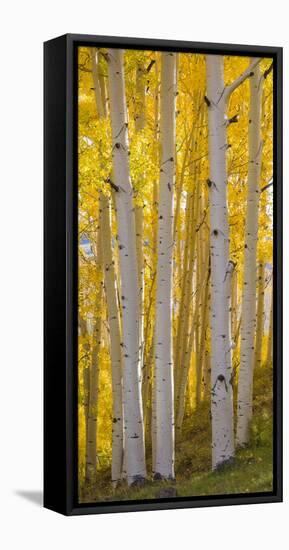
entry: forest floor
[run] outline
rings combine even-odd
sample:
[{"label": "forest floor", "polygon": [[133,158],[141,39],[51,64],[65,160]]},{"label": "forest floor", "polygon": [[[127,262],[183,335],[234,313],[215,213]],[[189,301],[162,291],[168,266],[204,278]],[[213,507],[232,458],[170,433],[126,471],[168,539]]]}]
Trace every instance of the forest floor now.
[{"label": "forest floor", "polygon": [[[273,418],[272,407],[272,367],[262,367],[255,373],[253,415],[250,443],[247,447],[237,451],[234,461],[213,472],[211,470],[211,437],[209,403],[204,403],[194,412],[185,418],[181,437],[176,446],[175,481],[153,481],[148,479],[144,486],[128,488],[126,484],[120,484],[117,489],[113,489],[109,480],[110,473],[109,468],[98,472],[96,486],[80,491],[80,502],[105,502],[131,500],[138,500],[180,497],[262,492],[272,492],[273,474],[273,437],[272,422]],[[150,465],[148,459],[148,470]]]}]

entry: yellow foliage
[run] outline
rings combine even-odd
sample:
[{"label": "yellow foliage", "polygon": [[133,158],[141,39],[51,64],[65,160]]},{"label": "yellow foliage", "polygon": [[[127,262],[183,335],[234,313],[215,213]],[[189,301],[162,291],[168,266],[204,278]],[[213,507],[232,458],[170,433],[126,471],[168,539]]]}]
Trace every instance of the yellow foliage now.
[{"label": "yellow foliage", "polygon": [[[103,273],[96,261],[95,247],[99,220],[99,193],[103,192],[113,203],[112,186],[112,144],[109,118],[100,119],[97,114],[93,84],[89,48],[81,47],[79,51],[79,120],[78,133],[79,171],[78,175],[79,209],[79,318],[84,320],[101,318],[101,347],[97,358],[99,369],[98,426],[97,431],[98,461],[99,467],[110,464],[111,451],[112,403],[110,345],[105,293],[101,301],[97,303],[98,288],[103,282]],[[153,341],[156,257],[157,191],[159,175],[159,112],[160,52],[125,50],[125,78],[130,149],[130,167],[135,206],[142,206],[144,215],[143,249],[144,253],[144,313],[145,353],[148,358]],[[181,52],[178,56],[178,85],[176,126],[177,152],[175,206],[179,198],[179,211],[176,221],[176,237],[174,251],[174,288],[173,300],[174,308],[173,333],[176,338],[181,295],[181,279],[184,272],[184,251],[189,229],[186,225],[186,210],[187,195],[195,192],[194,199],[199,206],[195,208],[191,222],[194,231],[202,229],[202,239],[209,239],[208,172],[208,138],[207,115],[204,99],[206,92],[206,78],[205,55]],[[227,117],[239,119],[228,126],[228,199],[230,234],[230,256],[237,263],[238,293],[240,303],[242,283],[248,164],[248,123],[250,96],[249,82],[245,81],[231,96]],[[273,132],[273,75],[271,71],[263,83],[262,137],[263,143],[260,189],[269,183],[273,174],[272,138]],[[80,476],[84,477],[85,449],[85,377],[91,361],[92,335],[79,335],[79,454]],[[268,265],[272,264],[272,204],[273,192],[271,187],[260,195],[260,206],[258,254]],[[145,128],[138,133],[135,127],[135,118],[140,101],[136,87],[136,70],[139,65],[144,68],[142,77],[145,88]],[[246,69],[249,61],[247,57],[226,56],[224,66],[226,84],[230,83]],[[188,388],[190,407],[195,408],[195,369],[196,353],[205,344],[209,350],[210,329],[208,324],[205,342],[194,342]],[[118,278],[117,233],[115,214],[113,210],[112,215],[112,248],[116,271]],[[194,268],[192,294],[188,317],[191,323],[197,305],[196,288],[196,268]],[[107,92],[107,71],[105,51],[101,51],[99,57],[100,66]],[[270,67],[272,59],[261,60],[261,73]],[[239,346],[234,352],[234,361],[238,363]]]}]

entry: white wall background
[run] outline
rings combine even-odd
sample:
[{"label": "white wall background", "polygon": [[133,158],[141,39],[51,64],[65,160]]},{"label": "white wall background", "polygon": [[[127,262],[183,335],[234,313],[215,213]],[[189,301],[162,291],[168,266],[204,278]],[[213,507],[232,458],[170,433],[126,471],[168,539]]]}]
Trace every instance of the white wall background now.
[{"label": "white wall background", "polygon": [[[0,168],[1,280],[0,285],[1,361],[0,382],[0,496],[1,516],[0,543],[3,548],[55,549],[98,548],[112,549],[199,548],[229,549],[287,547],[288,533],[288,377],[287,373],[288,337],[288,253],[284,255],[285,327],[285,437],[285,503],[281,504],[172,511],[65,518],[42,508],[18,493],[35,491],[36,501],[42,486],[42,42],[67,32],[219,42],[284,46],[285,97],[288,97],[288,59],[289,37],[286,4],[285,0],[209,0],[194,2],[190,0],[109,0],[87,0],[83,2],[73,0],[19,1],[2,3],[1,28],[0,144],[1,158]],[[284,229],[285,251],[288,246],[288,191],[286,187],[288,171],[288,137],[284,143],[285,159],[285,224]],[[284,129],[288,128],[288,108],[285,109]]]}]

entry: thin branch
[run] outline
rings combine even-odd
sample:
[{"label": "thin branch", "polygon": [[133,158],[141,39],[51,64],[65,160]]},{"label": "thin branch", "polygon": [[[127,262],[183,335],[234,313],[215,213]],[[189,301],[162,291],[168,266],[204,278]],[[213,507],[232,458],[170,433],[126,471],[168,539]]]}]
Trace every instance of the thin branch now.
[{"label": "thin branch", "polygon": [[146,67],[146,72],[149,73],[153,65],[154,65],[156,61],[153,59],[152,59],[149,64],[147,68]]},{"label": "thin branch", "polygon": [[248,78],[254,75],[253,71],[256,66],[260,63],[261,59],[262,58],[256,58],[248,67],[233,83],[226,87],[224,94],[225,99],[227,102],[233,92]]},{"label": "thin branch", "polygon": [[208,207],[207,206],[203,213],[203,217],[199,224],[198,225],[195,231],[196,231],[196,233],[200,230],[202,226],[205,222]]},{"label": "thin branch", "polygon": [[273,69],[273,61],[270,66],[267,70],[264,71],[263,78],[266,79],[267,77]]},{"label": "thin branch", "polygon": [[270,182],[263,187],[261,188],[260,193],[264,192],[266,190],[273,185],[273,180],[270,181]]}]

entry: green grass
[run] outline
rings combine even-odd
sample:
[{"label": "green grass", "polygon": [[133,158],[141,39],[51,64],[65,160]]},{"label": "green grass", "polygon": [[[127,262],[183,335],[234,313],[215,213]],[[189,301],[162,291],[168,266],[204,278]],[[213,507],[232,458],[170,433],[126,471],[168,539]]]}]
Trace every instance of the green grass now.
[{"label": "green grass", "polygon": [[98,472],[96,486],[82,489],[80,493],[81,502],[134,500],[159,498],[165,495],[167,491],[177,492],[175,496],[183,497],[260,492],[268,492],[272,490],[272,369],[263,367],[255,374],[254,389],[254,411],[251,429],[250,445],[244,449],[237,451],[234,462],[223,466],[215,472],[211,472],[211,451],[210,442],[211,438],[209,408],[209,403],[203,403],[199,410],[189,415],[185,419],[182,434],[176,446],[176,482],[156,482],[149,479],[143,487],[128,488],[125,483],[121,484],[114,490],[109,481],[110,470],[105,469]]}]

